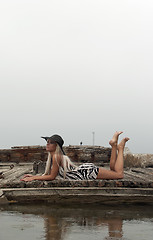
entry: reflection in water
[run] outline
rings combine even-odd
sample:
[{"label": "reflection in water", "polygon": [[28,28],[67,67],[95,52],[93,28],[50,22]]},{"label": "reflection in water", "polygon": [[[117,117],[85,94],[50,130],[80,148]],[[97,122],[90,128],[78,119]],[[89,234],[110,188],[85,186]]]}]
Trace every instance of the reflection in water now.
[{"label": "reflection in water", "polygon": [[[151,231],[153,231],[152,223],[153,221],[153,206],[124,206],[117,207],[103,206],[93,206],[69,207],[45,206],[46,205],[38,206],[23,206],[11,205],[0,210],[9,212],[8,211],[15,214],[14,219],[20,214],[20,217],[25,216],[25,214],[32,214],[33,218],[38,216],[44,221],[43,228],[44,233],[42,238],[31,238],[34,240],[38,239],[49,240],[69,240],[71,239],[76,240],[81,239],[85,240],[96,239],[117,239],[138,239],[140,240],[144,238],[139,234],[137,238],[135,227],[141,226],[142,229],[147,226],[149,227],[143,230],[146,237],[145,239],[152,239],[152,235]],[[1,228],[3,225],[3,219],[1,219]],[[21,239],[27,239],[26,236]],[[22,219],[19,221],[23,221]],[[128,236],[132,236],[131,238]]]},{"label": "reflection in water", "polygon": [[122,239],[123,235],[122,230],[122,220],[120,219],[114,218],[116,219],[100,219],[100,218],[94,221],[88,218],[83,218],[78,221],[76,222],[78,223],[74,223],[74,219],[66,221],[65,219],[58,219],[58,220],[52,216],[48,216],[45,220],[46,236],[46,240],[58,240],[67,239],[68,235],[68,232],[75,227],[76,229],[78,225],[79,226],[89,230],[89,229],[94,228],[95,232],[97,229],[99,232],[101,227],[101,231],[104,229],[108,228],[108,237],[104,238],[105,239],[113,238]]},{"label": "reflection in water", "polygon": [[119,239],[122,238],[123,234],[122,229],[122,224],[123,224],[122,220],[118,218],[119,219],[115,218],[117,219],[110,219],[106,221],[108,222],[106,222],[108,226],[109,237],[115,237]]},{"label": "reflection in water", "polygon": [[66,222],[61,219],[62,220],[56,219],[56,218],[52,216],[49,216],[45,218],[44,217],[45,221],[46,238],[46,240],[59,240],[64,239],[64,237],[68,227],[71,227]]}]

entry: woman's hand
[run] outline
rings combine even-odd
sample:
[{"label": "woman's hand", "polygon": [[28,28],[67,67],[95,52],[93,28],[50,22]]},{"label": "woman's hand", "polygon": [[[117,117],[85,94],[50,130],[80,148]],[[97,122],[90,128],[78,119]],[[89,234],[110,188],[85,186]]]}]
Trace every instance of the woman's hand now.
[{"label": "woman's hand", "polygon": [[21,179],[19,180],[22,181],[29,182],[35,180],[35,176],[25,176]]},{"label": "woman's hand", "polygon": [[23,178],[30,177],[34,176],[31,174],[27,174],[23,176]]}]

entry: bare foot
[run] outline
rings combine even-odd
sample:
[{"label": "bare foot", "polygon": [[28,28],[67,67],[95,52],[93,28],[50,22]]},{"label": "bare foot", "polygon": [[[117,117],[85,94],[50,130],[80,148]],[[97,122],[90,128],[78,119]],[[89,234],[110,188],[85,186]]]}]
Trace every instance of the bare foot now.
[{"label": "bare foot", "polygon": [[109,142],[110,145],[113,146],[117,146],[118,139],[119,135],[123,133],[122,131],[116,131],[112,138]]},{"label": "bare foot", "polygon": [[118,150],[120,149],[124,149],[126,142],[130,139],[127,137],[123,139],[122,140],[117,146]]}]

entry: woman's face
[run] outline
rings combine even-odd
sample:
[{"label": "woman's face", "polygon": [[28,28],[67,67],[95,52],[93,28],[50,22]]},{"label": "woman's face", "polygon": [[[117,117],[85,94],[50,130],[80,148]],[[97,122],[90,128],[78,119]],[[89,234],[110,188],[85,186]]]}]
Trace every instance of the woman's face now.
[{"label": "woman's face", "polygon": [[57,144],[55,144],[57,143],[49,139],[47,141],[46,150],[49,152],[55,152]]}]

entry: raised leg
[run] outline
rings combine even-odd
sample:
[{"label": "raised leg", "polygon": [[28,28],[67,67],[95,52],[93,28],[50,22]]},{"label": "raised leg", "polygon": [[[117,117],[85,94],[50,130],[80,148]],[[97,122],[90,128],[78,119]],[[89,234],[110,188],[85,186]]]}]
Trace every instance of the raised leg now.
[{"label": "raised leg", "polygon": [[119,179],[123,178],[124,175],[123,170],[124,163],[123,159],[123,155],[125,144],[129,139],[130,138],[124,138],[117,147],[118,151],[118,154],[114,168],[114,170],[108,170],[103,168],[99,168],[99,172],[97,178],[98,179]]},{"label": "raised leg", "polygon": [[122,131],[116,132],[118,131],[116,131],[112,138],[109,142],[109,143],[112,147],[111,155],[110,160],[110,168],[111,170],[115,170],[115,165],[117,157],[117,147],[118,139],[119,135],[123,133]]}]

